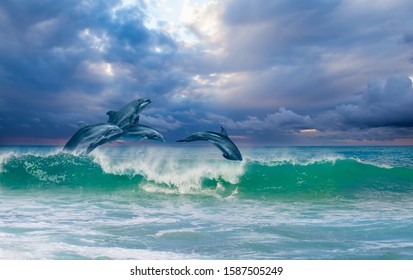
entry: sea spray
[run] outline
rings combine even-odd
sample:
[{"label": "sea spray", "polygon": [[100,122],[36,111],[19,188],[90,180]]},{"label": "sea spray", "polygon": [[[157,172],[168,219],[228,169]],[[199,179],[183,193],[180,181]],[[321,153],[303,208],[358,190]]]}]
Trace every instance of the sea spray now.
[{"label": "sea spray", "polygon": [[176,188],[181,193],[188,193],[194,190],[202,190],[204,180],[220,182],[223,181],[232,184],[237,184],[240,176],[244,173],[245,163],[220,160],[204,160],[196,158],[182,158],[179,152],[183,150],[145,148],[130,151],[129,159],[125,161],[120,154],[115,155],[104,151],[99,151],[93,154],[94,162],[98,163],[106,173],[123,175],[127,174],[132,175],[141,175],[146,179],[147,186],[158,187],[162,187]]}]

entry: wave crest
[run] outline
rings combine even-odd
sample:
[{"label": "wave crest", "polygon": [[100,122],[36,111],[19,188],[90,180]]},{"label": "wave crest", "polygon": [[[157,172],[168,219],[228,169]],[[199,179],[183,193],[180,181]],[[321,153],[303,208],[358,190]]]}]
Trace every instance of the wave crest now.
[{"label": "wave crest", "polygon": [[59,188],[63,187],[76,188],[105,189],[109,190],[130,188],[139,190],[146,193],[213,195],[219,197],[227,197],[232,196],[252,198],[261,197],[286,197],[290,198],[327,197],[346,197],[368,192],[395,192],[400,193],[413,192],[413,169],[406,167],[395,167],[372,163],[361,160],[332,155],[304,158],[291,156],[277,157],[245,157],[246,161],[238,162],[228,161],[209,154],[189,149],[159,149],[146,147],[129,149],[100,149],[87,156],[81,156],[56,150],[45,152],[32,152],[28,153],[4,152],[0,154],[0,187],[13,188],[35,187],[40,188]]},{"label": "wave crest", "polygon": [[176,188],[182,193],[188,193],[194,190],[200,190],[204,184],[206,180],[214,180],[217,182],[223,181],[232,184],[237,184],[241,175],[244,173],[244,163],[221,160],[206,160],[183,158],[180,157],[179,151],[147,149],[137,149],[128,155],[126,160],[121,154],[116,155],[102,151],[98,151],[93,154],[93,161],[101,166],[105,173],[124,175],[139,175],[143,176],[146,182],[153,185]]}]

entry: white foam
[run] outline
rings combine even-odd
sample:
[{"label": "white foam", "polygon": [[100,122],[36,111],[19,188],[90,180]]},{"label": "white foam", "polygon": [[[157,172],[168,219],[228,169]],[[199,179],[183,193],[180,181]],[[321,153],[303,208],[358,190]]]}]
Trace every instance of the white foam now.
[{"label": "white foam", "polygon": [[35,177],[39,180],[45,182],[50,182],[59,183],[64,181],[66,177],[66,175],[65,174],[57,175],[51,175],[49,174],[45,171],[40,169],[33,163],[25,161],[24,163],[24,167],[28,174],[30,174]]},{"label": "white foam", "polygon": [[305,158],[301,158],[293,155],[280,155],[282,156],[266,157],[265,158],[259,157],[246,157],[247,162],[254,162],[258,163],[262,165],[271,166],[278,166],[288,164],[305,166],[320,163],[328,163],[335,164],[339,160],[346,159],[342,156],[338,155],[320,155],[312,157]]},{"label": "white foam", "polygon": [[223,180],[232,184],[238,183],[240,177],[244,172],[245,163],[241,162],[231,162],[224,159],[220,160],[197,158],[196,154],[193,159],[186,159],[184,155],[180,154],[181,149],[162,149],[147,148],[143,149],[129,150],[127,154],[120,154],[116,155],[100,150],[93,153],[93,159],[95,163],[99,164],[106,173],[127,175],[128,174],[132,175],[141,174],[149,183],[145,187],[149,191],[159,191],[161,190],[150,183],[154,183],[158,186],[165,186],[162,191],[167,193],[172,191],[168,187],[177,188],[179,193],[189,193],[195,190],[200,190],[204,179]]},{"label": "white foam", "polygon": [[15,152],[14,152],[8,151],[10,152],[2,153],[0,155],[0,172],[4,172],[3,167],[5,162],[6,163],[11,157],[15,156]]},{"label": "white foam", "polygon": [[20,246],[13,248],[4,249],[0,250],[0,259],[12,259],[16,260],[29,259],[58,259],[63,258],[68,259],[67,255],[77,256],[82,259],[88,258],[91,259],[100,259],[104,258],[113,259],[137,259],[141,260],[150,259],[186,259],[199,258],[199,256],[192,254],[181,254],[172,252],[151,250],[114,247],[97,247],[91,246],[91,242],[89,246],[82,246],[69,244],[61,242],[51,242],[47,240],[37,240],[34,243],[32,239],[28,240],[22,237],[19,241]]},{"label": "white foam", "polygon": [[362,160],[358,158],[350,158],[353,160],[359,163],[366,165],[371,165],[377,167],[386,169],[390,169],[394,168],[394,167],[388,164],[375,162],[372,161]]},{"label": "white foam", "polygon": [[175,229],[161,230],[154,234],[156,235],[153,236],[158,237],[162,237],[166,235],[174,235],[186,233],[187,234],[193,234],[202,229],[200,228],[185,228],[181,229]]}]

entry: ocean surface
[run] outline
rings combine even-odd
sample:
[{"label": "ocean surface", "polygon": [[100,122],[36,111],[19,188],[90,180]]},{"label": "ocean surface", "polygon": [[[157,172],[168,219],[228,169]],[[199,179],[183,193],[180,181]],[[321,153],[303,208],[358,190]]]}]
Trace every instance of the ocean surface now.
[{"label": "ocean surface", "polygon": [[86,157],[63,152],[61,147],[0,147],[0,259],[413,259],[413,147],[240,147],[244,159],[241,163],[225,160],[214,146],[196,147],[191,146],[169,147],[165,145],[149,146],[141,145],[134,147],[100,147]]}]

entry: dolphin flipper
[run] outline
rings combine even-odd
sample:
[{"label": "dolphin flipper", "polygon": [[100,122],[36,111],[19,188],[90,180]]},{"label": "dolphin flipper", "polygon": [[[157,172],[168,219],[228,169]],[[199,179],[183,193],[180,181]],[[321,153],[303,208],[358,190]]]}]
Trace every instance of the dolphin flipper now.
[{"label": "dolphin flipper", "polygon": [[137,125],[139,121],[139,114],[134,114],[130,117],[129,122],[129,126]]},{"label": "dolphin flipper", "polygon": [[90,144],[85,152],[86,156],[87,155],[91,152],[96,148],[96,145],[91,144],[91,146]]}]

